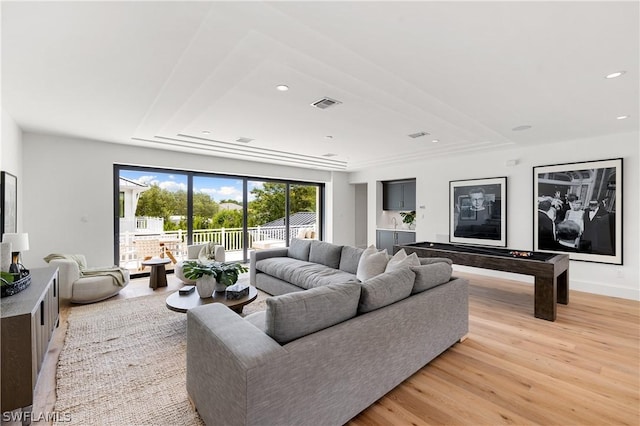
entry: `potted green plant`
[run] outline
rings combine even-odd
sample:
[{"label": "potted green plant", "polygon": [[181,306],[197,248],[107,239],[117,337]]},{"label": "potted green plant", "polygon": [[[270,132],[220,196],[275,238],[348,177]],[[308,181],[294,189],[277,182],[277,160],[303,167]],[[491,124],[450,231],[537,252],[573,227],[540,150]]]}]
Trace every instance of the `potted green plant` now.
[{"label": "potted green plant", "polygon": [[409,228],[412,229],[413,226],[415,222],[416,213],[415,211],[411,211],[409,212],[401,212],[399,213],[402,218],[403,223]]},{"label": "potted green plant", "polygon": [[249,270],[239,263],[212,262],[208,263],[204,263],[197,261],[185,261],[183,265],[184,276],[189,279],[196,281],[196,287],[201,298],[206,298],[211,297],[214,291],[224,292],[226,287],[236,283],[240,274]]}]

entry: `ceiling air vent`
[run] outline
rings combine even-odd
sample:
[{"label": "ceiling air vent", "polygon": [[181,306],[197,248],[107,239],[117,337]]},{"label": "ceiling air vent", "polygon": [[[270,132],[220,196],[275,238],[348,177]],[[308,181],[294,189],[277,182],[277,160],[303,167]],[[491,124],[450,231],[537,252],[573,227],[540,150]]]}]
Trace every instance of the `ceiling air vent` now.
[{"label": "ceiling air vent", "polygon": [[415,139],[416,138],[422,137],[430,134],[429,133],[424,131],[423,131],[415,133],[411,134],[408,135],[408,136]]},{"label": "ceiling air vent", "polygon": [[321,109],[326,109],[335,105],[339,104],[343,103],[342,102],[329,98],[326,97],[312,103],[311,106]]},{"label": "ceiling air vent", "polygon": [[236,142],[244,143],[248,143],[254,140],[254,139],[243,137],[238,137],[240,138],[236,139]]}]

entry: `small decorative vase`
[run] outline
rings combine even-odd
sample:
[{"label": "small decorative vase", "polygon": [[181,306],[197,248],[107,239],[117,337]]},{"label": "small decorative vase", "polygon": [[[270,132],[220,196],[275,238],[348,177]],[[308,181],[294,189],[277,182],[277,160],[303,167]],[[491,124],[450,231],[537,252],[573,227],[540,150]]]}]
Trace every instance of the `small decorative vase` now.
[{"label": "small decorative vase", "polygon": [[223,284],[216,282],[215,285],[215,292],[219,294],[224,295],[227,288],[227,286]]},{"label": "small decorative vase", "polygon": [[196,288],[199,295],[203,299],[212,297],[215,288],[217,284],[215,277],[208,275],[204,275],[196,280]]}]

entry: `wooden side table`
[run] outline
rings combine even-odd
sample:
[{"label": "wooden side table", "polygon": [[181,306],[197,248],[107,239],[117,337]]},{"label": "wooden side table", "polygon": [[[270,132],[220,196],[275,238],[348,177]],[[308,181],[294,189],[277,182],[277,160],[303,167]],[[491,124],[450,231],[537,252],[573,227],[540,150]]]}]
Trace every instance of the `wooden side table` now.
[{"label": "wooden side table", "polygon": [[149,287],[155,289],[159,287],[166,287],[167,285],[165,265],[171,262],[168,258],[153,258],[140,263],[144,266],[149,266],[151,269],[150,274]]},{"label": "wooden side table", "polygon": [[177,312],[185,313],[190,309],[195,307],[212,303],[220,303],[224,304],[240,315],[244,306],[256,300],[258,293],[256,288],[250,285],[249,290],[249,295],[239,299],[230,300],[226,299],[224,292],[219,293],[215,291],[212,297],[204,299],[200,298],[196,290],[195,290],[187,295],[180,295],[178,291],[175,292],[166,299],[166,307],[171,310]]}]

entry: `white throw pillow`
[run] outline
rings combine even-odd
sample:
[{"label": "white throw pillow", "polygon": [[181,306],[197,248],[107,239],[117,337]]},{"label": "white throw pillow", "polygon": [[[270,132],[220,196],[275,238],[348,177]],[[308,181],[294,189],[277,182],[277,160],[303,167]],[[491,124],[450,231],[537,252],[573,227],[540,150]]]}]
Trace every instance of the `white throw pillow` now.
[{"label": "white throw pillow", "polygon": [[[394,256],[388,263],[385,269],[385,272],[404,268],[415,267],[420,266],[420,261],[416,253],[412,253],[407,256],[403,249],[398,252]],[[398,256],[401,252],[402,252],[402,255]]]},{"label": "white throw pillow", "polygon": [[365,249],[360,258],[357,269],[356,276],[359,280],[363,282],[384,272],[388,262],[387,254],[386,250],[378,251],[375,246],[372,245]]},{"label": "white throw pillow", "polygon": [[407,256],[407,255],[404,249],[401,249],[393,255],[389,260],[386,267],[386,271],[392,270],[394,266],[404,260]]}]

